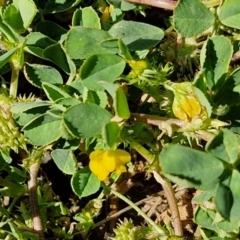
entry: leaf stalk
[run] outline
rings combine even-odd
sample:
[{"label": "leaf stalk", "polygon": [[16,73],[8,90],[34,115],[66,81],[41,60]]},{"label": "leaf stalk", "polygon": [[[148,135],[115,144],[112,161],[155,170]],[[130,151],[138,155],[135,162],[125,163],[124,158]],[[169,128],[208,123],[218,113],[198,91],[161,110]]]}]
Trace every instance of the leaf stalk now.
[{"label": "leaf stalk", "polygon": [[150,218],[137,206],[130,200],[129,199],[118,192],[112,189],[104,184],[102,184],[102,187],[106,189],[125,202],[135,210],[136,210],[138,214],[142,216],[160,235],[162,235],[166,236],[166,230],[162,227],[158,225]]},{"label": "leaf stalk", "polygon": [[[181,223],[180,215],[177,204],[177,202],[172,185],[170,181],[166,179],[163,179],[159,173],[155,170],[152,171],[152,172],[156,181],[162,185],[164,192],[166,196],[171,213],[172,217],[174,231],[176,236],[181,237],[183,236],[182,221]],[[152,164],[154,160],[156,157],[152,154],[149,151],[136,141],[132,139],[128,141],[132,148],[133,148],[142,156],[147,160],[149,164]]]}]

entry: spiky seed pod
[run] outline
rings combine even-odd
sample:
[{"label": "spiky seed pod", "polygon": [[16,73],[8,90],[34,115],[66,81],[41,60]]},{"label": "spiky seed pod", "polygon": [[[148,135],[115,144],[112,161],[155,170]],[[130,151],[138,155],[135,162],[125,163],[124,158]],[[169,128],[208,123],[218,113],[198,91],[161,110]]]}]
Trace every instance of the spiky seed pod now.
[{"label": "spiky seed pod", "polygon": [[81,231],[81,232],[83,236],[87,235],[89,230],[94,224],[93,218],[94,219],[99,214],[102,207],[102,200],[100,199],[94,199],[90,201],[89,201],[87,205],[83,208],[81,212],[76,215],[75,216],[75,220],[79,221],[79,222],[76,226],[77,230]]},{"label": "spiky seed pod", "polygon": [[115,237],[110,239],[115,240],[136,240],[135,235],[137,228],[136,228],[131,220],[124,219],[124,221],[120,221],[120,223],[118,223],[117,228],[114,229]]},{"label": "spiky seed pod", "polygon": [[40,100],[36,98],[34,94],[30,93],[29,97],[28,95],[27,97],[24,93],[24,95],[19,95],[17,99],[17,102],[32,102]]},{"label": "spiky seed pod", "polygon": [[135,226],[130,218],[130,220],[129,220],[125,218],[124,221],[120,221],[120,223],[116,226],[118,227],[114,229],[115,237],[111,238],[113,240],[158,240],[162,239],[160,235],[154,230],[152,226]]},{"label": "spiky seed pod", "polygon": [[167,34],[165,42],[160,46],[166,58],[166,61],[169,62],[173,63],[173,65],[175,65],[179,66],[182,71],[188,70],[193,75],[193,71],[192,66],[198,66],[199,64],[199,57],[200,52],[198,48],[198,44],[196,39],[194,38],[184,38],[184,42],[181,36],[178,36],[178,34],[174,32],[171,32]]},{"label": "spiky seed pod", "polygon": [[10,148],[11,149],[16,152],[18,152],[18,149],[21,148],[26,150],[26,143],[24,135],[20,133],[20,132],[14,120],[10,111],[10,105],[13,101],[11,99],[3,95],[0,95],[0,151],[8,155],[9,155]]}]

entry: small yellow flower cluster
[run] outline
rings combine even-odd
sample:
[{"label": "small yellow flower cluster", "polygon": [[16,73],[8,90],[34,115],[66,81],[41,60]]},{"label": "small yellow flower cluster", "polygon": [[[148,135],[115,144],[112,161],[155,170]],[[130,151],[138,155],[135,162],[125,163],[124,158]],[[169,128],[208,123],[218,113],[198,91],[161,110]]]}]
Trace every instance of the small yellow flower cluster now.
[{"label": "small yellow flower cluster", "polygon": [[136,78],[143,73],[144,70],[148,68],[148,62],[144,60],[129,60],[128,63],[129,65],[132,69],[128,75],[129,78]]},{"label": "small yellow flower cluster", "polygon": [[126,167],[124,165],[129,162],[130,162],[131,158],[131,157],[129,153],[123,150],[118,149],[116,150],[96,150],[92,152],[91,153],[89,157],[90,157],[90,162],[89,166],[91,171],[97,176],[100,181],[104,181],[108,176],[111,172],[115,171],[119,176],[122,172],[126,171]]}]

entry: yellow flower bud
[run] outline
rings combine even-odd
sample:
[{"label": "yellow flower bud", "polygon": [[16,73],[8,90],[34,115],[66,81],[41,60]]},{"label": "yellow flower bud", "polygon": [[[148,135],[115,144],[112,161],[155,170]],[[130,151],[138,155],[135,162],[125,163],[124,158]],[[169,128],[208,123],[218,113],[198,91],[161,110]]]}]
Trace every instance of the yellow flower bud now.
[{"label": "yellow flower bud", "polygon": [[141,60],[137,61],[137,64],[138,68],[142,69],[143,70],[147,68],[148,66],[148,62],[145,60]]},{"label": "yellow flower bud", "polygon": [[144,70],[148,68],[148,62],[145,60],[129,60],[128,63],[129,65],[132,69],[130,73],[128,75],[129,78],[136,78],[143,73]]},{"label": "yellow flower bud", "polygon": [[112,5],[108,6],[107,6],[104,10],[100,19],[102,24],[107,24],[105,23],[109,22],[110,17],[111,13],[114,9],[114,6]]},{"label": "yellow flower bud", "polygon": [[131,157],[129,153],[123,150],[118,149],[116,150],[105,150],[107,151],[100,150],[96,150],[91,153],[89,157],[90,157],[90,161],[89,166],[90,170],[97,176],[100,181],[104,181],[108,176],[111,172],[115,171],[119,176],[122,172],[126,171],[126,169],[124,165],[130,161]]}]

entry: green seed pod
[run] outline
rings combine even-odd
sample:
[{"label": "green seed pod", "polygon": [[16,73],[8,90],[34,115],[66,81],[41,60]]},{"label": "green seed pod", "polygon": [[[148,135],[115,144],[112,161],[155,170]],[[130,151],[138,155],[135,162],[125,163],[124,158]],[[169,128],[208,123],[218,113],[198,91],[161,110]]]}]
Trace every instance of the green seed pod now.
[{"label": "green seed pod", "polygon": [[135,237],[136,228],[131,220],[124,219],[124,221],[121,221],[118,225],[116,229],[114,229],[115,237],[110,239],[115,240],[133,240],[137,239]]},{"label": "green seed pod", "polygon": [[142,226],[144,225],[139,226],[135,226],[130,218],[130,220],[129,220],[125,218],[124,221],[120,221],[120,223],[116,226],[118,227],[114,229],[115,237],[111,238],[113,240],[157,240],[162,239],[161,237],[151,225],[147,226]]}]

